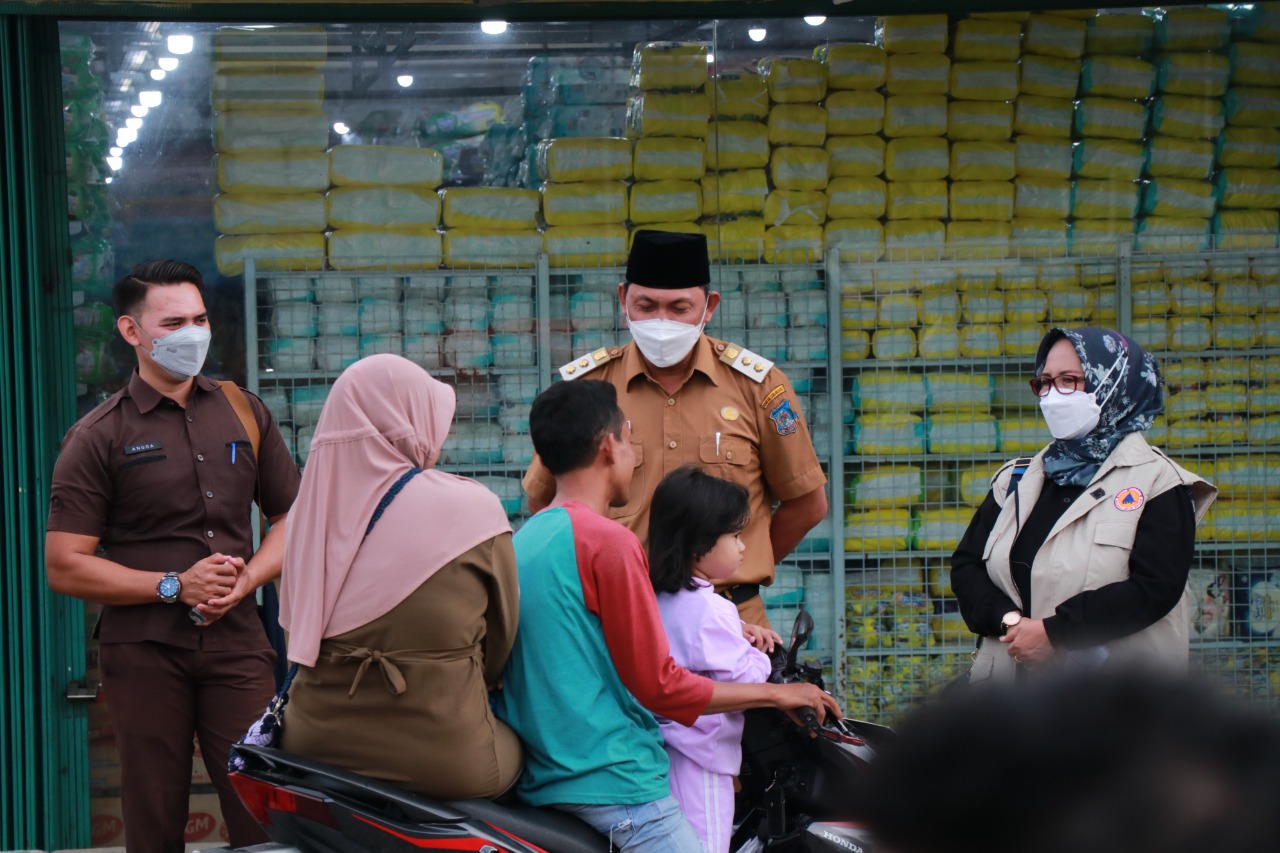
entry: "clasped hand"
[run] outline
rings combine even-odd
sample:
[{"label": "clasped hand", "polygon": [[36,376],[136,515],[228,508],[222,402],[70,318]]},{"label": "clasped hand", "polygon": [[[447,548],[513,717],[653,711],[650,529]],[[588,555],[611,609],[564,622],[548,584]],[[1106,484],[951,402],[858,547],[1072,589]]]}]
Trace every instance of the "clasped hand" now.
[{"label": "clasped hand", "polygon": [[180,576],[182,584],[181,601],[191,606],[205,618],[199,627],[206,627],[221,618],[253,589],[245,561],[239,557],[216,553],[197,562]]},{"label": "clasped hand", "polygon": [[1021,664],[1040,664],[1052,657],[1054,650],[1045,630],[1043,620],[1023,617],[1014,625],[1009,627],[1005,635],[1000,637],[1000,641],[1008,645],[1008,654]]}]

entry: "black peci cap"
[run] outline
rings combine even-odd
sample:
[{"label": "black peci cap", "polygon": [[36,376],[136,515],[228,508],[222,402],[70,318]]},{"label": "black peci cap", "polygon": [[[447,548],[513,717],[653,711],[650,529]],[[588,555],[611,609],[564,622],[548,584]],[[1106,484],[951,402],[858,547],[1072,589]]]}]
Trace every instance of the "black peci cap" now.
[{"label": "black peci cap", "polygon": [[631,283],[658,289],[674,289],[707,286],[711,283],[706,235],[649,230],[640,230],[635,232],[626,270],[626,280]]}]

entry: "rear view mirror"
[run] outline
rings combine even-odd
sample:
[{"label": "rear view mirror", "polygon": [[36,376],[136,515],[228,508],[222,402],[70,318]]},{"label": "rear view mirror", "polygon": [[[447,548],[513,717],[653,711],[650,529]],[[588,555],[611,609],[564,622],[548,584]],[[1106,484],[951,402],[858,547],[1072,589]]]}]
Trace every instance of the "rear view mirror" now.
[{"label": "rear view mirror", "polygon": [[799,649],[809,640],[814,628],[813,619],[807,611],[801,610],[797,617],[793,626],[787,654],[788,664],[788,671],[794,670]]}]

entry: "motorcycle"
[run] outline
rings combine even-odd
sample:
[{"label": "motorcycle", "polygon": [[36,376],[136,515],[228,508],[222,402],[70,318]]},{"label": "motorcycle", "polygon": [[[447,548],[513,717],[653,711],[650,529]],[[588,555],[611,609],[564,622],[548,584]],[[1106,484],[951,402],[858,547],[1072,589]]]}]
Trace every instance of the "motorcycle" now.
[{"label": "motorcycle", "polygon": [[[273,842],[245,849],[258,853],[390,853],[431,850],[472,851],[484,853],[610,853],[610,841],[577,818],[555,810],[479,799],[439,801],[275,748],[237,745],[245,765],[229,776],[238,796]],[[811,708],[798,725],[793,718],[770,708],[746,711],[740,795],[737,802],[733,850],[796,853],[831,851],[870,853],[869,832],[850,821],[849,782],[874,755],[874,743],[891,734],[889,730],[872,724],[831,719],[820,725]],[[797,653],[813,630],[812,618],[803,610],[797,619],[788,646],[774,651],[772,682],[805,681],[823,686],[819,669],[797,661]]]}]

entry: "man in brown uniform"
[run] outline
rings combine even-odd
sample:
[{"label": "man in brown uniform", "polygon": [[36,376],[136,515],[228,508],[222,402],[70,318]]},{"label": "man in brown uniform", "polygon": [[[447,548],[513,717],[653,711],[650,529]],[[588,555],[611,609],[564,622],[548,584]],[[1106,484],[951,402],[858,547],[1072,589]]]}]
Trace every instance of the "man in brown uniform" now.
[{"label": "man in brown uniform", "polygon": [[[624,346],[599,349],[560,368],[564,380],[586,377],[610,382],[617,388],[619,403],[631,423],[636,462],[629,503],[609,513],[647,542],[650,500],[661,477],[683,464],[697,464],[707,472],[743,485],[749,492],[751,520],[741,535],[746,547],[740,571],[717,587],[736,603],[744,621],[768,627],[759,587],[772,584],[775,567],[827,513],[826,482],[795,392],[785,375],[771,362],[739,346],[711,338],[701,331],[720,303],[720,293],[710,290],[710,273],[705,236],[643,230],[636,233],[618,300],[634,341]],[[523,481],[532,511],[540,509],[554,498],[554,481],[536,457]]]},{"label": "man in brown uniform", "polygon": [[[128,385],[73,426],[66,436],[54,470],[46,546],[46,566],[52,590],[105,605],[95,631],[108,704],[121,758],[123,807],[129,853],[177,853],[183,849],[195,733],[218,794],[233,848],[267,841],[229,785],[226,770],[229,748],[261,713],[274,692],[273,653],[256,610],[254,591],[281,572],[286,515],[298,489],[299,473],[269,412],[258,398],[199,375],[208,346],[209,326],[200,272],[180,261],[154,261],[135,268],[112,289],[119,333],[136,351],[138,366]],[[251,505],[256,500],[272,524],[257,553],[252,553]],[[260,442],[256,455],[246,423],[251,416]]]}]

